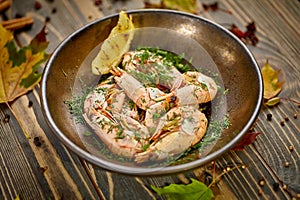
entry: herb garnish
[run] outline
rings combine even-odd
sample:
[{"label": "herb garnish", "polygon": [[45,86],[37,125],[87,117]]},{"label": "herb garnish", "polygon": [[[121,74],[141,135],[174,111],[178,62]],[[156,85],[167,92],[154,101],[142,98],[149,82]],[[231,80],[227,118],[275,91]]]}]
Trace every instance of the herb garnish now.
[{"label": "herb garnish", "polygon": [[177,68],[181,73],[187,72],[187,71],[191,70],[191,66],[190,65],[184,58],[184,54],[180,55],[175,54],[171,52],[163,50],[157,48],[145,47],[140,47],[142,48],[138,48],[137,51],[142,51],[142,49],[144,53],[140,55],[141,57],[149,59],[151,54],[154,57],[158,57],[162,59],[162,63],[167,66],[173,66]]},{"label": "herb garnish", "polygon": [[85,121],[83,115],[83,110],[84,102],[87,96],[92,90],[94,88],[90,88],[90,87],[83,91],[83,92],[81,96],[80,96],[73,94],[71,99],[69,100],[65,100],[64,103],[65,104],[67,105],[70,112],[72,114],[75,116],[75,122],[78,123],[85,123]]}]

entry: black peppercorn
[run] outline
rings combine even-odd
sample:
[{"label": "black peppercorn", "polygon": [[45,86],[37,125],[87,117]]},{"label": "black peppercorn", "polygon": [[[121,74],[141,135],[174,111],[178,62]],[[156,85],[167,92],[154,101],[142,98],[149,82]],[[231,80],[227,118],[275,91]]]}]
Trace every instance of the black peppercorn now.
[{"label": "black peppercorn", "polygon": [[29,108],[32,107],[33,103],[34,102],[30,101],[29,100],[28,105]]},{"label": "black peppercorn", "polygon": [[267,120],[270,121],[272,120],[272,114],[268,113],[270,114],[267,114]]},{"label": "black peppercorn", "polygon": [[278,182],[274,182],[273,185],[273,187],[274,191],[278,191],[279,189],[279,183]]},{"label": "black peppercorn", "polygon": [[42,144],[39,137],[34,137],[34,144],[38,147],[42,145]]},{"label": "black peppercorn", "polygon": [[50,22],[50,17],[48,16],[45,17],[45,21],[46,23]]},{"label": "black peppercorn", "polygon": [[297,119],[297,114],[294,114],[294,119]]},{"label": "black peppercorn", "polygon": [[57,12],[57,9],[55,8],[53,8],[51,12],[53,14]]}]

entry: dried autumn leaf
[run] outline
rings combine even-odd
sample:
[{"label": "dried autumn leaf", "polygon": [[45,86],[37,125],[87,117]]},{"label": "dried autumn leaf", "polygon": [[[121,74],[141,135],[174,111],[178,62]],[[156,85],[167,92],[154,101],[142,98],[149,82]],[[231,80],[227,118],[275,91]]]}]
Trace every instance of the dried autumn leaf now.
[{"label": "dried autumn leaf", "polygon": [[270,106],[274,106],[278,104],[279,102],[280,104],[281,98],[279,97],[275,97],[270,99],[265,103],[265,105]]},{"label": "dried autumn leaf", "polygon": [[[7,30],[0,25],[0,91],[0,103],[7,103],[12,101],[33,89],[40,80],[41,76],[41,73],[38,73],[38,69],[41,63],[45,61],[49,56],[45,53],[45,49],[48,43],[40,39],[35,37],[30,45],[22,48],[18,50],[15,45],[14,40],[12,33]],[[37,36],[45,34],[44,27],[41,32]]]},{"label": "dried autumn leaf", "polygon": [[263,66],[261,70],[263,78],[264,90],[264,98],[266,99],[270,99],[274,97],[280,92],[282,88],[283,82],[279,82],[278,76],[280,72],[280,70],[274,70],[268,62],[268,60],[264,66]]},{"label": "dried autumn leaf", "polygon": [[232,149],[232,150],[236,150],[240,151],[244,149],[244,147],[249,145],[253,143],[258,135],[261,133],[258,132],[256,133],[248,132],[238,144],[233,148]]},{"label": "dried autumn leaf", "polygon": [[250,22],[246,27],[247,30],[244,32],[240,29],[234,24],[232,24],[230,29],[229,30],[245,43],[247,44],[249,42],[254,46],[256,46],[259,41],[258,37],[256,35],[256,26],[254,22]]},{"label": "dried autumn leaf", "polygon": [[109,73],[112,67],[118,65],[120,62],[124,53],[125,53],[129,50],[131,41],[132,41],[134,34],[134,25],[132,21],[132,17],[127,15],[123,10],[119,14],[119,19],[117,24],[112,30],[109,36],[103,43],[99,52],[92,62],[92,72],[96,75]]},{"label": "dried autumn leaf", "polygon": [[162,4],[163,8],[171,9],[176,10],[197,14],[198,9],[197,5],[197,1],[195,0],[184,0],[186,1],[178,0],[162,0]]}]

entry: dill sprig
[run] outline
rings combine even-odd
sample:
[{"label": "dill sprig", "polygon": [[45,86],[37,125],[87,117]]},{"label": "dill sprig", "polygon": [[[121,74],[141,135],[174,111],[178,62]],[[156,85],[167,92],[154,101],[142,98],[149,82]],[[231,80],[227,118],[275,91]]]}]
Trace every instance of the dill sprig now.
[{"label": "dill sprig", "polygon": [[78,96],[79,95],[72,94],[72,98],[70,100],[66,100],[65,99],[64,104],[66,104],[70,112],[70,114],[74,115],[76,124],[77,123],[83,123],[84,125],[85,121],[83,116],[83,112],[84,102],[87,96],[92,90],[94,88],[88,87],[88,88],[82,91],[82,95]]},{"label": "dill sprig", "polygon": [[144,59],[149,58],[151,54],[148,53],[150,52],[155,57],[161,57],[162,59],[163,64],[169,66],[173,66],[175,67],[182,73],[186,72],[191,70],[191,65],[184,59],[184,55],[178,55],[168,51],[162,50],[157,48],[145,47],[141,47],[137,49],[138,51],[143,50],[144,50],[144,54],[142,54],[142,56]]}]

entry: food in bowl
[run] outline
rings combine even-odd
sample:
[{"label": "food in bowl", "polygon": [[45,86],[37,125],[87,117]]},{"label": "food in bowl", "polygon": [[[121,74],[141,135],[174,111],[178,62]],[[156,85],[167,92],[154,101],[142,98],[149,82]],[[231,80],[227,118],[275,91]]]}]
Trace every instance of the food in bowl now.
[{"label": "food in bowl", "polygon": [[[65,145],[82,158],[104,169],[116,172],[134,175],[156,175],[182,172],[197,167],[213,160],[233,147],[243,136],[253,123],[258,115],[262,99],[262,78],[258,67],[253,57],[245,45],[236,38],[228,31],[216,24],[200,17],[176,11],[153,9],[126,11],[132,18],[134,26],[134,36],[130,44],[130,48],[122,53],[121,60],[127,52],[134,52],[144,47],[173,54],[184,59],[179,62],[190,67],[189,71],[200,72],[213,79],[218,87],[215,98],[211,101],[201,104],[201,111],[206,117],[208,122],[205,134],[199,142],[178,155],[164,159],[148,161],[137,163],[134,158],[118,155],[112,152],[98,136],[83,117],[84,102],[92,90],[100,83],[112,76],[111,72],[118,73],[123,69],[122,65],[118,66],[121,70],[108,69],[108,74],[102,73],[94,75],[91,69],[91,64],[118,21],[118,14],[105,17],[89,24],[76,31],[63,41],[53,53],[46,65],[43,75],[41,86],[41,98],[42,108],[46,119],[53,131]],[[158,86],[169,97],[161,99],[171,99],[173,93]]]},{"label": "food in bowl", "polygon": [[209,121],[207,117],[203,112],[208,102],[212,101],[216,96],[219,88],[214,79],[196,70],[184,57],[159,48],[149,47],[141,47],[129,51],[134,35],[134,26],[131,17],[122,11],[119,15],[118,23],[112,30],[108,38],[102,43],[101,48],[91,64],[91,70],[93,74],[103,76],[82,102],[83,118],[92,130],[114,155],[127,158],[138,164],[151,163],[165,161],[169,164],[184,155],[186,151],[201,141],[206,133]]},{"label": "food in bowl", "polygon": [[101,81],[86,98],[84,104],[84,117],[87,122],[94,131],[113,153],[122,156],[131,157],[135,162],[140,163],[173,158],[180,155],[200,141],[206,132],[208,123],[207,117],[202,112],[204,104],[214,99],[217,93],[218,87],[213,79],[197,71],[192,71],[192,69],[187,63],[183,63],[181,57],[160,49],[148,48],[140,48],[137,50],[128,52],[123,55],[122,63],[118,66],[112,67],[111,73],[107,74],[107,78]]}]

